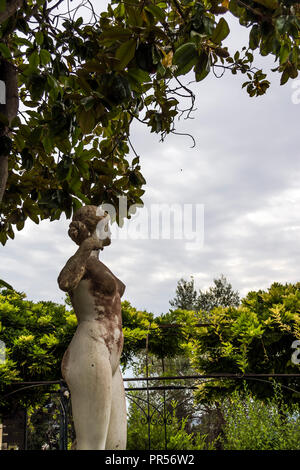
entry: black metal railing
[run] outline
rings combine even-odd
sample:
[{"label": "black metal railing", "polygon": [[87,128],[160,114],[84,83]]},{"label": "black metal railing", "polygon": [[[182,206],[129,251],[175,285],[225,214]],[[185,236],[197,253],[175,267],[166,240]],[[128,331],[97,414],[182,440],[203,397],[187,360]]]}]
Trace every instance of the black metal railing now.
[{"label": "black metal railing", "polygon": [[[140,410],[143,424],[148,425],[148,450],[151,450],[151,424],[156,424],[164,427],[164,449],[168,448],[167,430],[167,426],[172,424],[172,415],[168,403],[167,392],[172,391],[181,390],[192,392],[197,389],[202,380],[235,380],[244,381],[253,380],[265,383],[269,386],[275,385],[270,379],[287,379],[294,378],[300,381],[300,374],[246,374],[216,373],[214,374],[204,374],[169,376],[147,376],[124,378],[126,396],[129,402],[133,402]],[[14,389],[1,398],[7,399],[11,396],[29,389],[39,387],[50,387],[54,385],[59,386],[58,390],[54,390],[47,391],[53,398],[55,395],[58,400],[58,437],[57,448],[61,450],[67,450],[70,443],[70,431],[69,427],[72,427],[72,419],[70,393],[65,382],[62,379],[55,381],[19,382],[9,386]],[[151,392],[158,392],[162,392],[161,401],[159,405],[155,402],[151,401]],[[26,422],[24,429],[24,450],[28,449],[28,427]],[[188,385],[167,385],[168,381],[178,381],[194,381]],[[287,389],[300,396],[300,390],[293,389],[281,383],[280,386],[283,391]],[[193,397],[192,393],[187,396],[183,402],[176,404],[176,409],[184,405],[184,401],[191,401]],[[138,386],[126,386],[126,384],[138,383],[143,381],[146,385]],[[136,396],[136,392],[145,392],[145,396]],[[157,382],[163,384],[155,385],[149,385],[149,382]]]}]

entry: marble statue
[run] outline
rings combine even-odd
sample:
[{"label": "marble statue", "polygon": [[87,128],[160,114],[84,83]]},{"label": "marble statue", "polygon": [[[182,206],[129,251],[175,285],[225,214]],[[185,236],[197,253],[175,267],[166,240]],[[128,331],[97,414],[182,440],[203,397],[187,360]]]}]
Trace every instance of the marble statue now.
[{"label": "marble statue", "polygon": [[[123,340],[121,310],[121,298],[125,289],[125,285],[98,259],[100,250],[111,243],[107,215],[95,206],[89,205],[80,208],[74,215],[68,233],[71,238],[79,247],[75,254],[67,261],[58,278],[59,287],[69,294],[78,322],[78,327],[70,344],[64,355],[62,363],[62,375],[70,390],[73,416],[76,435],[76,450],[126,450],[127,419],[124,387],[119,362],[123,346]],[[99,237],[99,223],[104,224],[104,236]]]}]

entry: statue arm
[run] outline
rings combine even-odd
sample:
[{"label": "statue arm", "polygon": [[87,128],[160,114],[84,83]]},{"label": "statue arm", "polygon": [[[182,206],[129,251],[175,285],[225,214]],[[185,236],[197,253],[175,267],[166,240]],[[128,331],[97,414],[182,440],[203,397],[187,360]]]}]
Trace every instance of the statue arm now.
[{"label": "statue arm", "polygon": [[68,292],[74,289],[78,284],[84,275],[86,270],[86,263],[93,249],[99,249],[99,242],[92,237],[88,237],[80,246],[76,253],[69,259],[64,267],[60,273],[58,277],[58,283],[61,290]]}]

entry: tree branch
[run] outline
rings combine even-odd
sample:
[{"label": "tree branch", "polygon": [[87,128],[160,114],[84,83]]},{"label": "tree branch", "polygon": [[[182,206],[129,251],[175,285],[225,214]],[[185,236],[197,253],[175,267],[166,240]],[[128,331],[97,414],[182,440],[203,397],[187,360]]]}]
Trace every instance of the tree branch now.
[{"label": "tree branch", "polygon": [[253,8],[245,3],[241,0],[237,0],[237,3],[241,5],[243,7],[250,11],[255,15],[259,17],[261,18],[259,19],[269,19],[267,20],[271,19],[258,10]]},{"label": "tree branch", "polygon": [[2,24],[4,22],[11,16],[20,8],[21,8],[24,2],[24,0],[7,0],[6,4],[6,8],[5,11],[0,13],[0,24]]},{"label": "tree branch", "polygon": [[[8,121],[8,125],[1,128],[0,132],[0,136],[9,136],[9,127],[11,122],[13,118],[17,116],[18,110],[19,101],[18,94],[17,73],[17,69],[10,63],[4,60],[0,64],[0,79],[4,81],[6,89],[5,96],[5,104],[0,104],[0,112],[7,117]],[[8,159],[9,155],[1,155],[0,160],[0,201],[1,203],[5,190],[7,181],[8,173]]]},{"label": "tree branch", "polygon": [[175,6],[177,11],[183,20],[185,21],[185,17],[180,5],[177,0],[173,0],[173,2]]}]

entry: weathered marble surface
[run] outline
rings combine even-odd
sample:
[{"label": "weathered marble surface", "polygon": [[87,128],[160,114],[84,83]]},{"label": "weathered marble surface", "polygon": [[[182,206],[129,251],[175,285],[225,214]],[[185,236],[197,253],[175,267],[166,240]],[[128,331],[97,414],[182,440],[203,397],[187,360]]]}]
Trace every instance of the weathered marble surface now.
[{"label": "weathered marble surface", "polygon": [[61,289],[69,293],[78,321],[78,327],[62,361],[62,374],[71,392],[72,409],[76,434],[76,449],[82,450],[126,449],[126,433],[127,425],[126,406],[124,388],[119,363],[123,345],[123,340],[121,310],[121,298],[126,287],[98,258],[100,250],[111,243],[109,236],[103,240],[98,239],[96,228],[99,221],[104,220],[102,215],[97,215],[97,206],[86,206],[81,208],[76,212],[70,225],[69,234],[73,241],[79,245],[79,249],[68,261],[58,277],[58,284]]}]

